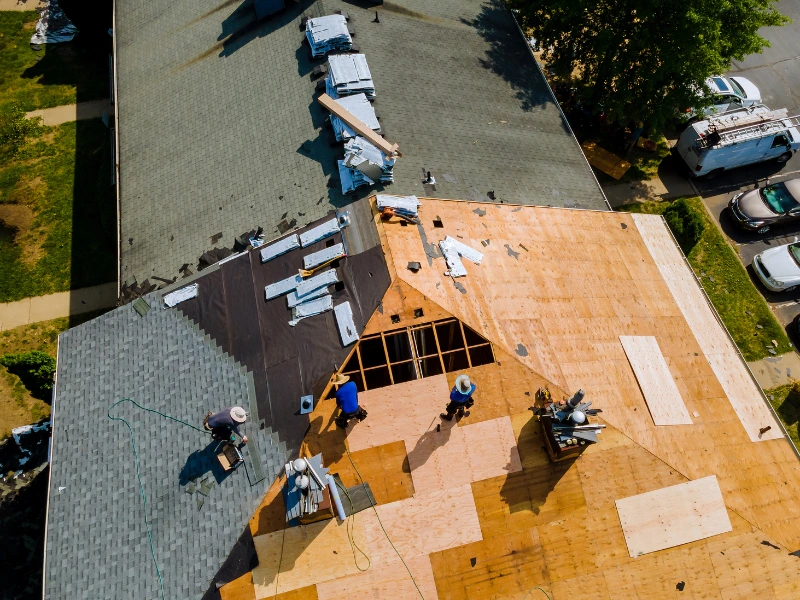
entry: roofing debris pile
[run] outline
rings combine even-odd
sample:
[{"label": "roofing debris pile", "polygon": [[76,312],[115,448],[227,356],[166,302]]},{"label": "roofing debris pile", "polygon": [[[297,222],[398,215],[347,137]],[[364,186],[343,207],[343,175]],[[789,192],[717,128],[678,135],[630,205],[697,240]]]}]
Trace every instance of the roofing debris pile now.
[{"label": "roofing debris pile", "polygon": [[342,192],[346,194],[354,192],[358,187],[365,185],[371,185],[378,181],[385,184],[393,183],[393,167],[395,163],[395,158],[389,158],[373,145],[363,138],[357,136],[345,142],[345,159],[337,161],[342,187]]},{"label": "roofing debris pile", "polygon": [[[360,93],[335,100],[337,103],[375,132],[380,132],[381,128],[374,109],[364,93]],[[337,141],[343,142],[356,137],[357,133],[346,123],[341,119],[335,115],[331,115],[330,120]]]},{"label": "roofing debris pile", "polygon": [[326,81],[326,90],[329,96],[336,98],[360,93],[364,93],[368,99],[374,100],[376,95],[371,73],[364,54],[350,54],[346,55],[333,55],[328,57],[329,69],[329,76]]},{"label": "roofing debris pile", "polygon": [[[293,327],[303,319],[327,312],[335,309],[335,317],[343,345],[345,347],[358,339],[349,302],[344,302],[334,307],[329,287],[339,282],[339,278],[335,268],[321,269],[348,255],[344,243],[339,243],[304,256],[302,265],[297,274],[265,286],[265,297],[267,301],[286,295],[287,305],[292,311],[292,319],[288,322]],[[347,225],[346,219],[337,217],[301,234],[293,234],[264,247],[260,251],[261,262],[265,263],[297,248],[305,248],[338,232]]]},{"label": "roofing debris pile", "polygon": [[465,258],[474,263],[479,265],[483,257],[482,253],[447,235],[445,239],[439,242],[439,247],[446,261],[448,269],[445,275],[455,278],[466,276],[467,272],[462,262],[461,258]]},{"label": "roofing debris pile", "polygon": [[310,45],[313,57],[320,57],[334,51],[349,51],[352,46],[352,39],[348,30],[345,17],[341,15],[330,15],[311,19],[306,22],[306,36]]},{"label": "roofing debris pile", "polygon": [[40,19],[36,22],[35,32],[31,39],[31,43],[36,45],[58,43],[71,41],[77,34],[78,30],[70,20],[58,4],[57,0],[49,0],[40,13]]}]

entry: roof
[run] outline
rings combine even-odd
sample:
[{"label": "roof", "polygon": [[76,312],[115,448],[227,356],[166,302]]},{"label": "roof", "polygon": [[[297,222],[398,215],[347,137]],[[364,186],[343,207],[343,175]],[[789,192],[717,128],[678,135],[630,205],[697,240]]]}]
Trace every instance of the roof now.
[{"label": "roof", "polygon": [[[136,0],[117,0],[115,12],[121,249],[121,283],[156,276],[171,280],[186,263],[193,271],[200,255],[217,245],[230,247],[234,236],[262,225],[269,235],[279,235],[278,224],[301,226],[352,200],[327,182],[338,175],[336,160],[342,153],[342,145],[330,145],[325,112],[315,100],[311,68],[323,61],[311,61],[298,24],[302,15],[319,16],[345,8],[376,85],[376,106],[388,139],[399,144],[404,157],[394,166],[394,186],[406,193],[532,204],[606,209],[605,198],[514,21],[499,0],[411,0],[379,6],[380,23],[372,23],[376,10],[340,0],[310,3],[288,2],[285,10],[260,23],[253,22],[252,7],[209,0],[176,0],[165,6]],[[422,170],[433,172],[437,185],[423,188]]]},{"label": "roof", "polygon": [[[305,256],[325,248],[331,241],[345,244],[350,255],[331,265],[341,284],[329,289],[336,306],[349,301],[357,333],[376,309],[390,281],[375,230],[364,229],[357,205],[350,205],[348,229],[262,264],[258,249],[240,254],[168,289],[144,296],[152,308],[142,317],[129,304],[63,333],[59,339],[57,380],[53,403],[54,424],[46,547],[45,598],[159,598],[158,580],[151,552],[136,469],[138,459],[152,529],[153,551],[163,578],[166,598],[213,598],[219,577],[226,581],[251,567],[254,549],[247,522],[288,458],[296,455],[310,421],[299,413],[301,395],[315,394],[318,399],[333,372],[343,364],[352,348],[342,346],[333,312],[310,317],[290,327],[291,314],[284,296],[265,301],[265,286],[297,273]],[[214,457],[218,445],[199,428],[206,413],[234,405],[245,406],[250,416],[242,432],[248,436],[244,466],[226,475]],[[170,309],[161,309],[163,295],[188,284],[198,284],[198,296]],[[138,456],[134,455],[127,427],[109,417],[123,417],[130,423]],[[300,233],[337,218],[335,213],[300,229]],[[112,406],[125,397],[142,406],[126,402]]]},{"label": "roof", "polygon": [[[220,589],[223,600],[263,599],[289,590],[295,599],[521,597],[538,585],[553,598],[663,598],[684,590],[694,597],[735,597],[755,591],[773,598],[793,598],[800,589],[800,565],[793,554],[800,546],[799,458],[709,303],[661,217],[552,208],[494,205],[422,198],[419,227],[404,226],[397,220],[379,222],[379,234],[393,281],[363,335],[391,333],[454,317],[492,343],[495,362],[361,392],[359,399],[370,415],[343,433],[330,424],[336,405],[331,399],[317,404],[301,452],[322,453],[327,467],[339,474],[345,487],[368,483],[378,505],[344,524],[329,520],[284,530],[279,481],[270,489],[250,524],[259,561],[258,567]],[[557,400],[582,387],[606,426],[599,443],[588,447],[580,458],[552,464],[544,450],[542,432],[530,407],[540,386],[547,386]],[[656,425],[650,412],[648,387],[633,368],[620,338],[655,338],[692,424]],[[633,504],[652,507],[658,530],[677,529],[688,538],[637,553],[630,518],[649,517]],[[471,412],[457,423],[438,422],[450,389],[459,373],[466,372],[478,387]],[[449,235],[484,254],[479,265],[464,261],[468,275],[452,280],[435,245]],[[345,528],[364,555],[353,556]],[[709,512],[714,493],[721,499],[716,513]],[[408,262],[421,262],[421,270],[407,269]],[[677,517],[680,501],[689,512]]]}]

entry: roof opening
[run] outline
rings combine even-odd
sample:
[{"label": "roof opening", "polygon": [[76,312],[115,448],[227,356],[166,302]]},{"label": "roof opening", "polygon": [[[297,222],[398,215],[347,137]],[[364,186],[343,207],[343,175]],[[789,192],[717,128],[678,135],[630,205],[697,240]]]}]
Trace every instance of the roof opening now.
[{"label": "roof opening", "polygon": [[424,316],[424,313],[422,308],[417,308],[415,309],[414,310],[414,318],[420,318]]},{"label": "roof opening", "polygon": [[433,224],[435,228],[443,228],[444,226],[442,220],[437,218],[437,219],[433,221]]},{"label": "roof opening", "polygon": [[396,315],[391,315],[391,322],[394,324],[400,323],[400,316],[395,314]]},{"label": "roof opening", "polygon": [[[495,362],[492,344],[476,332],[454,318],[441,321],[392,330],[364,337],[358,342],[355,352],[342,370],[343,374],[348,375],[356,384],[360,391],[381,387],[466,369]],[[399,322],[399,315],[391,315],[392,322]]]},{"label": "roof opening", "polygon": [[339,281],[341,282],[336,282],[334,286],[335,291],[339,292],[344,290],[345,289],[345,285],[344,282],[343,282]]},{"label": "roof opening", "polygon": [[330,239],[326,241],[325,245],[326,247],[330,247],[334,246],[335,242],[333,239]]}]

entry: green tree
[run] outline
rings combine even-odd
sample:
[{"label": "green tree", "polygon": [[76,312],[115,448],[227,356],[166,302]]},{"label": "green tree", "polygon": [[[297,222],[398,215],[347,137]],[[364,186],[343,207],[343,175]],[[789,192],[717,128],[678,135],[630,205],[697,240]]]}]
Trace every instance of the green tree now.
[{"label": "green tree", "polygon": [[702,217],[695,212],[686,199],[682,198],[677,200],[668,207],[663,215],[669,227],[682,249],[684,254],[688,256],[691,251],[701,238],[705,227]]},{"label": "green tree", "polygon": [[544,58],[560,76],[568,76],[577,68],[579,75],[578,97],[595,106],[602,103],[610,118],[625,122],[643,122],[650,128],[660,128],[675,118],[676,110],[711,105],[710,91],[704,82],[707,77],[728,71],[732,59],[743,60],[748,54],[761,52],[770,43],[757,33],[761,27],[783,25],[791,21],[774,9],[775,0],[507,0],[510,7],[516,10],[522,25],[529,28],[544,50]]},{"label": "green tree", "polygon": [[0,356],[0,365],[5,366],[9,372],[19,377],[23,384],[30,392],[33,397],[45,400],[50,400],[51,392],[53,385],[53,378],[56,368],[56,360],[46,353],[35,350],[34,351]]}]

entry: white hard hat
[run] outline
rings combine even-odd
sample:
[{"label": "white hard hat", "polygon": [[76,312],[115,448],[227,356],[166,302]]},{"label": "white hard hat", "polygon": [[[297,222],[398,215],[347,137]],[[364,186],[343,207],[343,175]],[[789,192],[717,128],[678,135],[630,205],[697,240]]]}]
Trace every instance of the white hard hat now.
[{"label": "white hard hat", "polygon": [[235,406],[237,407],[232,407],[230,411],[230,415],[233,420],[238,423],[244,423],[247,418],[247,414],[245,410],[241,407]]},{"label": "white hard hat", "polygon": [[455,386],[459,392],[466,394],[471,390],[471,382],[469,376],[465,374],[456,377]]},{"label": "white hard hat", "polygon": [[304,489],[308,488],[309,484],[309,477],[306,475],[298,475],[295,480],[296,486],[300,489]]},{"label": "white hard hat", "polygon": [[307,468],[307,461],[303,458],[298,458],[293,461],[292,465],[295,471],[302,472]]},{"label": "white hard hat", "polygon": [[586,416],[584,412],[580,411],[575,411],[571,413],[570,417],[576,424],[581,424],[586,422]]}]

